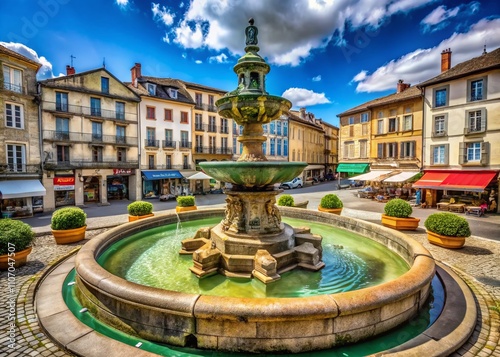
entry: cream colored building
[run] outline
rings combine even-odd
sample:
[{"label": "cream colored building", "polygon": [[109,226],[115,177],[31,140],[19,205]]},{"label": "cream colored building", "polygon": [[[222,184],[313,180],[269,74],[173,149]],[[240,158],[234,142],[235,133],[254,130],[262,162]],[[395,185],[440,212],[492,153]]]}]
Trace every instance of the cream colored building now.
[{"label": "cream colored building", "polygon": [[0,203],[0,209],[5,217],[22,217],[31,216],[34,212],[42,210],[45,191],[40,181],[41,177],[38,108],[37,97],[36,74],[41,65],[5,47],[0,45],[0,79],[1,83],[0,90],[0,148],[0,190],[1,194]]},{"label": "cream colored building", "polygon": [[319,121],[325,133],[325,145],[324,149],[325,163],[325,171],[327,175],[333,175],[336,171],[337,166],[339,161],[338,151],[339,143],[339,128],[324,121]]},{"label": "cream colored building", "polygon": [[40,81],[42,116],[42,137],[43,153],[42,162],[44,170],[43,183],[48,192],[45,198],[44,210],[49,210],[66,205],[75,205],[80,206],[92,202],[104,205],[108,204],[108,200],[126,198],[134,200],[138,197],[139,179],[138,171],[139,166],[138,155],[138,105],[140,98],[105,68],[76,73],[73,67],[67,66],[67,76]]},{"label": "cream colored building", "polygon": [[441,74],[418,85],[424,92],[424,130],[423,134],[424,152],[424,168],[425,174],[416,186],[434,191],[433,204],[445,196],[458,195],[473,196],[490,201],[494,199],[497,211],[499,199],[498,175],[500,166],[500,47],[488,53],[486,51],[481,55],[451,67],[452,53],[450,49],[444,50],[441,55]]}]

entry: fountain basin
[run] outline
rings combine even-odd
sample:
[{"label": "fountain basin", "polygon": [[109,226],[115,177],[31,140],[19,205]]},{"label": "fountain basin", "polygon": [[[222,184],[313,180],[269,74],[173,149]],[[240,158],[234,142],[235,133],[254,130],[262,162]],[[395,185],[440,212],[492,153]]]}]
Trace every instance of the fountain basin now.
[{"label": "fountain basin", "polygon": [[206,174],[220,181],[227,182],[244,187],[249,188],[255,187],[256,188],[275,184],[276,183],[289,181],[298,176],[308,164],[304,162],[274,162],[270,161],[258,162],[238,162],[223,161],[219,162],[200,162],[200,166]]},{"label": "fountain basin", "polygon": [[[78,275],[76,281],[77,293],[80,299],[93,315],[121,329],[150,340],[169,344],[230,351],[265,352],[275,351],[295,353],[328,348],[348,342],[355,342],[387,331],[412,317],[428,297],[430,286],[435,270],[435,263],[427,250],[403,234],[384,227],[342,216],[333,216],[319,212],[281,207],[282,215],[334,225],[359,233],[382,244],[402,257],[411,267],[409,271],[396,279],[380,285],[355,291],[302,298],[271,298],[261,299],[224,297],[182,293],[144,286],[129,282],[108,272],[97,263],[96,258],[113,243],[136,232],[177,222],[177,218],[174,214],[159,215],[142,221],[125,224],[104,233],[84,245],[76,257],[75,266]],[[223,209],[212,209],[178,214],[182,220],[198,219],[223,215]]]},{"label": "fountain basin", "polygon": [[291,106],[291,102],[284,98],[277,96],[259,93],[247,94],[231,95],[225,96],[215,102],[219,113],[222,117],[233,118],[239,125],[250,124],[267,124],[274,120],[279,118],[282,114],[287,113]]}]

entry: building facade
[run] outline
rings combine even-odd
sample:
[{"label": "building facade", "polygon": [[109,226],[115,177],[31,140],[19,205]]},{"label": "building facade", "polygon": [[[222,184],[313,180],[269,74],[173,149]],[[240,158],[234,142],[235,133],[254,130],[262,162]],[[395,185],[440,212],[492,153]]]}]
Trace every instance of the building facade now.
[{"label": "building facade", "polygon": [[325,178],[332,179],[337,168],[339,160],[338,157],[339,135],[339,128],[324,121],[319,121],[324,131],[325,135],[325,145],[324,149],[325,165],[325,171],[326,175]]},{"label": "building facade", "polygon": [[491,52],[484,51],[482,55],[451,67],[452,53],[450,49],[444,50],[441,55],[441,74],[418,85],[424,91],[424,124],[423,137],[424,151],[423,158],[425,175],[414,185],[427,191],[426,199],[429,205],[436,205],[441,199],[452,197],[465,203],[486,201],[491,210],[498,211],[499,194],[498,177],[500,165],[500,47]]},{"label": "building facade", "polygon": [[105,68],[77,73],[73,67],[67,66],[67,76],[40,81],[41,105],[41,124],[43,150],[42,165],[44,170],[43,183],[47,191],[44,206],[44,210],[52,210],[60,206],[71,205],[79,206],[92,202],[104,205],[108,204],[108,200],[127,198],[134,201],[138,196],[139,183],[138,176],[138,105],[140,98]]},{"label": "building facade", "polygon": [[2,144],[0,148],[0,209],[4,217],[25,217],[43,209],[44,205],[43,198],[45,190],[41,183],[40,148],[40,132],[38,116],[38,101],[36,81],[36,75],[41,65],[5,47],[0,45],[0,80],[2,84],[0,88],[0,140]]}]

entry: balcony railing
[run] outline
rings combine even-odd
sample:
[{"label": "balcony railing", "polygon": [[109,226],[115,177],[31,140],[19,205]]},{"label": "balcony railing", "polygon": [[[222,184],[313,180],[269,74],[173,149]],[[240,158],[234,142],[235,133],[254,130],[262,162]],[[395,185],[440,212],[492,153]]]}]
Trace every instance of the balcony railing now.
[{"label": "balcony railing", "polygon": [[69,105],[64,103],[49,102],[45,101],[43,103],[43,110],[50,111],[68,113],[76,115],[81,115],[97,117],[107,119],[137,121],[137,113],[126,113],[119,111],[104,109],[93,107],[89,107],[73,105]]},{"label": "balcony railing", "polygon": [[15,92],[20,93],[24,92],[23,91],[23,89],[22,85],[6,82],[4,82],[4,89]]},{"label": "balcony railing", "polygon": [[195,105],[195,109],[207,111],[213,112],[217,112],[217,107],[214,105],[203,103],[196,103]]},{"label": "balcony railing", "polygon": [[228,134],[229,132],[229,131],[228,127],[221,127],[220,129],[220,133]]},{"label": "balcony railing", "polygon": [[162,147],[165,149],[175,149],[176,147],[176,142],[172,140],[163,140],[162,143]]},{"label": "balcony railing", "polygon": [[195,121],[195,131],[201,131],[205,132],[207,129],[207,124],[197,123]]},{"label": "balcony railing", "polygon": [[78,159],[60,161],[58,160],[49,161],[44,164],[46,169],[63,169],[86,168],[98,169],[111,168],[138,168],[139,166],[138,160],[131,160],[117,161],[116,158],[110,158],[108,157],[98,161]]},{"label": "balcony railing", "polygon": [[160,165],[152,165],[147,164],[143,165],[140,165],[141,170],[152,170],[150,169],[159,170],[192,170],[192,166],[188,164],[184,165],[168,165],[164,164]]},{"label": "balcony railing", "polygon": [[199,146],[195,147],[195,153],[204,154],[220,154],[225,155],[232,154],[232,148],[226,147],[206,147]]},{"label": "balcony railing", "polygon": [[145,139],[144,142],[145,147],[150,147],[159,148],[159,140],[149,139]]},{"label": "balcony railing", "polygon": [[49,141],[62,142],[71,142],[94,143],[111,144],[131,146],[137,146],[138,142],[137,137],[117,135],[106,135],[86,133],[59,131],[43,130],[43,140]]},{"label": "balcony railing", "polygon": [[447,132],[443,130],[444,131],[433,131],[432,133],[432,137],[443,137],[447,136]]},{"label": "balcony railing", "polygon": [[179,147],[181,149],[191,149],[192,145],[192,143],[193,142],[187,141],[182,140],[178,142],[179,144],[178,148]]},{"label": "balcony railing", "polygon": [[208,127],[207,131],[210,132],[216,133],[217,131],[217,127],[218,126],[214,125],[209,124]]},{"label": "balcony railing", "polygon": [[18,164],[4,163],[0,163],[0,174],[33,174],[40,173],[41,168],[40,164]]}]

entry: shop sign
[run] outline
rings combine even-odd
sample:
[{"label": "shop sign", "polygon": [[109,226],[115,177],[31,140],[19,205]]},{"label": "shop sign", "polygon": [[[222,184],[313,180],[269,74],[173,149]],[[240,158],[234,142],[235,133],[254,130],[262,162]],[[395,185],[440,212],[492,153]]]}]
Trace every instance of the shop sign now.
[{"label": "shop sign", "polygon": [[74,190],[75,188],[75,186],[73,185],[54,185],[54,191],[63,191]]},{"label": "shop sign", "polygon": [[59,185],[63,186],[72,185],[74,186],[75,182],[75,177],[54,177],[53,180],[53,184],[55,185]]},{"label": "shop sign", "polygon": [[116,175],[130,175],[134,174],[135,169],[113,169],[113,174]]}]

